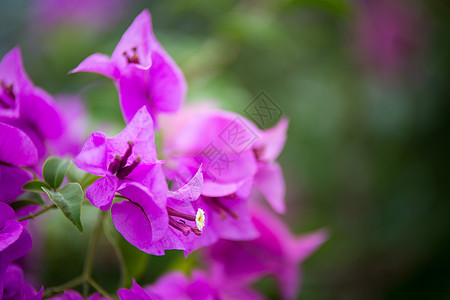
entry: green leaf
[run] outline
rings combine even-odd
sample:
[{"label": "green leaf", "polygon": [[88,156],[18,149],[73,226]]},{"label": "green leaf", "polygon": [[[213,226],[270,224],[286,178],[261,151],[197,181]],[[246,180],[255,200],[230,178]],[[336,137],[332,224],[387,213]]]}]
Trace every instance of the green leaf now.
[{"label": "green leaf", "polygon": [[43,176],[45,180],[51,187],[55,189],[59,187],[62,183],[66,173],[70,165],[70,161],[55,157],[50,157],[52,158],[47,159],[43,167]]},{"label": "green leaf", "polygon": [[78,183],[69,183],[63,188],[58,192],[54,192],[44,187],[42,188],[47,195],[50,199],[77,228],[81,234],[83,231],[82,225],[80,220],[81,208],[82,201],[84,197],[83,191],[81,187]]},{"label": "green leaf", "polygon": [[121,267],[121,287],[130,287],[132,283],[133,278],[137,280],[141,277],[146,269],[146,267],[149,257],[149,255],[141,251],[126,241],[120,233],[116,229],[112,222],[111,218],[105,218],[104,225],[104,231],[106,237],[114,248],[118,257]]},{"label": "green leaf", "polygon": [[37,180],[33,180],[24,184],[22,188],[23,190],[36,193],[43,193],[42,187],[44,187],[48,189],[52,189],[51,188],[47,183]]},{"label": "green leaf", "polygon": [[32,192],[26,192],[19,196],[16,201],[15,201],[9,204],[15,210],[19,209],[23,207],[31,205],[35,205],[46,206],[46,204],[42,196],[39,194]]}]

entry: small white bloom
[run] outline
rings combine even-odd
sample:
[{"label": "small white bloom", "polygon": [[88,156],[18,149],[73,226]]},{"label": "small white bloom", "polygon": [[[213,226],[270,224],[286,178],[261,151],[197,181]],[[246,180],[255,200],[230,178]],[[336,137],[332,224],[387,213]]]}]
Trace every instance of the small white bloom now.
[{"label": "small white bloom", "polygon": [[205,213],[202,209],[198,209],[197,213],[196,214],[196,223],[197,227],[201,232],[205,224]]}]

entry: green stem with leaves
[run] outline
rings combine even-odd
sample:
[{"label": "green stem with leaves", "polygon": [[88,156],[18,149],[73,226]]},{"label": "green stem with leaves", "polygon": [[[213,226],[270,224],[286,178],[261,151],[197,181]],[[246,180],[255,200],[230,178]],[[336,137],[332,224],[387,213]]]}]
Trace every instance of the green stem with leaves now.
[{"label": "green stem with leaves", "polygon": [[47,298],[64,291],[78,286],[83,285],[84,294],[88,294],[88,285],[90,285],[104,296],[112,299],[115,298],[111,295],[95,281],[92,277],[92,272],[96,250],[98,245],[99,240],[103,227],[103,223],[106,213],[106,212],[101,211],[96,224],[94,228],[90,239],[83,270],[82,275],[71,280],[59,286],[47,289],[44,295],[44,298]]}]

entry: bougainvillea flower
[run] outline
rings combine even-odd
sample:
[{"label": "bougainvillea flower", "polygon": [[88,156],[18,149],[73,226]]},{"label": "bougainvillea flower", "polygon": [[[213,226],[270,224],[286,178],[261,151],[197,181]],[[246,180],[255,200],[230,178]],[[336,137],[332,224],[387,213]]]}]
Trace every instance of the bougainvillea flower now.
[{"label": "bougainvillea flower", "polygon": [[[174,116],[163,119],[165,126],[162,131],[169,131],[168,137],[164,137],[164,153],[169,165],[184,172],[191,172],[200,162],[205,168],[205,180],[202,194],[211,197],[217,197],[230,195],[236,192],[248,180],[254,180],[254,186],[260,190],[276,212],[283,213],[285,209],[284,199],[285,193],[285,185],[280,166],[275,161],[282,150],[286,139],[286,132],[288,125],[288,119],[283,119],[273,128],[266,130],[260,130],[252,123],[243,117],[233,113],[219,110],[201,110],[196,114],[188,110],[184,110]],[[169,122],[173,119],[184,121]]]},{"label": "bougainvillea flower", "polygon": [[14,210],[5,203],[0,202],[0,283],[4,278],[4,273],[10,263],[26,255],[31,248],[31,236],[25,229],[26,221],[20,222],[14,219],[15,215]]},{"label": "bougainvillea flower", "polygon": [[221,240],[207,250],[208,257],[212,260],[213,269],[216,276],[231,279],[239,284],[245,283],[249,284],[267,275],[273,275],[280,287],[281,293],[284,299],[296,299],[300,287],[301,281],[299,270],[299,264],[313,253],[327,238],[327,232],[320,230],[309,234],[296,237],[291,234],[285,224],[274,215],[260,208],[252,210],[253,221],[260,234],[259,238],[249,241],[235,241]]},{"label": "bougainvillea flower", "polygon": [[198,199],[201,190],[202,174],[200,169],[195,176],[185,185],[173,192],[168,192],[167,198],[161,199],[155,199],[152,194],[152,187],[148,188],[140,184],[133,182],[124,184],[117,192],[128,199],[118,203],[114,203],[111,210],[112,219],[116,228],[124,237],[129,242],[141,250],[150,254],[159,255],[164,255],[164,250],[175,249],[184,250],[188,253],[200,247],[212,244],[216,240],[209,240],[205,237],[200,243],[196,243],[197,238],[202,235],[202,231],[205,221],[205,216],[203,210],[199,209],[195,211],[190,203]]},{"label": "bougainvillea flower", "polygon": [[[73,290],[68,290],[64,291],[64,294],[53,296],[55,297],[48,298],[51,300],[82,300],[84,299],[82,295],[78,292]],[[93,294],[86,299],[89,300],[111,300],[111,299],[106,297],[102,297],[99,293],[95,293]]]},{"label": "bougainvillea flower", "polygon": [[0,117],[8,119],[20,119],[30,127],[41,138],[58,138],[62,133],[62,123],[59,111],[55,105],[52,97],[43,90],[34,86],[24,70],[20,49],[16,47],[6,54],[0,63]]},{"label": "bougainvillea flower", "polygon": [[119,290],[118,295],[121,300],[130,300],[134,299],[147,300],[191,299],[201,300],[214,299],[228,299],[232,300],[245,299],[250,299],[258,300],[264,298],[250,288],[234,286],[229,286],[225,281],[219,282],[204,272],[196,270],[192,272],[192,276],[188,277],[180,272],[171,272],[159,278],[157,282],[143,288],[134,281],[130,290],[124,289]]},{"label": "bougainvillea flower", "polygon": [[152,117],[162,112],[174,112],[178,110],[184,100],[187,88],[185,79],[180,69],[159,43],[153,33],[150,14],[148,10],[144,10],[134,21],[122,37],[115,49],[111,57],[98,53],[92,55],[87,58],[71,72],[89,72],[98,73],[113,79],[118,89],[121,108],[125,120],[129,122],[137,111],[145,104]]},{"label": "bougainvillea flower", "polygon": [[28,172],[18,167],[33,166],[38,160],[38,150],[28,135],[21,130],[11,125],[0,122],[0,202],[4,202],[9,203],[15,200],[22,192],[22,187],[24,183],[32,179],[32,175]]},{"label": "bougainvillea flower", "polygon": [[163,143],[164,156],[167,160],[166,176],[173,181],[183,181],[183,177],[190,176],[200,163],[204,169],[204,182],[200,199],[193,203],[194,207],[203,209],[208,216],[206,228],[202,236],[195,242],[199,243],[204,238],[212,239],[249,240],[258,237],[258,233],[251,220],[248,207],[248,199],[253,187],[258,188],[277,212],[284,212],[284,199],[285,189],[283,176],[280,167],[275,161],[284,146],[288,121],[283,118],[275,128],[264,131],[259,130],[255,125],[246,119],[234,113],[213,109],[205,109],[201,107],[193,111],[188,108],[171,117],[162,117]]},{"label": "bougainvillea flower", "polygon": [[3,280],[0,284],[0,298],[4,300],[16,300],[21,299],[34,300],[38,300],[42,299],[43,295],[43,288],[38,292],[30,285],[24,281],[24,275],[22,270],[18,265],[12,264],[8,266],[3,277]]},{"label": "bougainvillea flower", "polygon": [[113,138],[107,138],[105,134],[100,132],[95,132],[90,135],[83,146],[79,155],[75,158],[74,163],[81,169],[92,174],[97,175],[102,177],[93,183],[86,191],[86,196],[95,207],[99,207],[103,210],[109,210],[115,194],[120,185],[127,181],[133,181],[136,177],[145,185],[150,185],[153,180],[158,180],[158,184],[154,184],[157,189],[151,191],[154,197],[161,197],[165,199],[167,195],[167,187],[164,180],[159,179],[164,177],[158,176],[155,165],[158,164],[154,142],[153,125],[152,119],[149,114],[146,108],[142,107],[123,131]]}]

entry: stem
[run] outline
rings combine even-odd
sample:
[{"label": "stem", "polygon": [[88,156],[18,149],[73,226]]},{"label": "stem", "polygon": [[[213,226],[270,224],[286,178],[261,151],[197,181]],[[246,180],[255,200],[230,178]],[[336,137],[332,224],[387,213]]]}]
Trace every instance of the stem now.
[{"label": "stem", "polygon": [[43,296],[43,298],[48,298],[56,294],[58,294],[64,291],[75,287],[81,284],[85,281],[83,277],[81,276],[80,276],[58,286],[47,289],[46,290]]},{"label": "stem", "polygon": [[99,239],[102,229],[103,224],[103,220],[106,214],[105,212],[101,211],[96,224],[89,243],[89,246],[85,263],[82,276],[87,279],[90,278],[93,266],[93,263],[96,249],[98,245]]},{"label": "stem", "polygon": [[52,209],[56,208],[56,207],[53,203],[53,205],[47,207],[41,210],[36,213],[32,214],[30,212],[29,216],[28,216],[21,218],[18,220],[19,222],[30,219],[34,219],[35,217],[40,215]]},{"label": "stem", "polygon": [[113,299],[113,296],[112,296],[107,292],[95,281],[91,278],[89,278],[88,277],[87,282],[105,297],[112,299]]},{"label": "stem", "polygon": [[85,264],[83,270],[82,275],[65,283],[61,285],[56,287],[50,288],[45,292],[44,297],[45,298],[51,297],[52,295],[60,293],[68,289],[75,287],[79,285],[83,285],[82,287],[84,296],[87,297],[89,290],[89,285],[99,292],[105,297],[112,299],[116,299],[117,298],[111,295],[102,287],[94,280],[91,277],[95,255],[99,240],[103,227],[103,222],[107,212],[101,211],[90,239],[86,257]]}]

